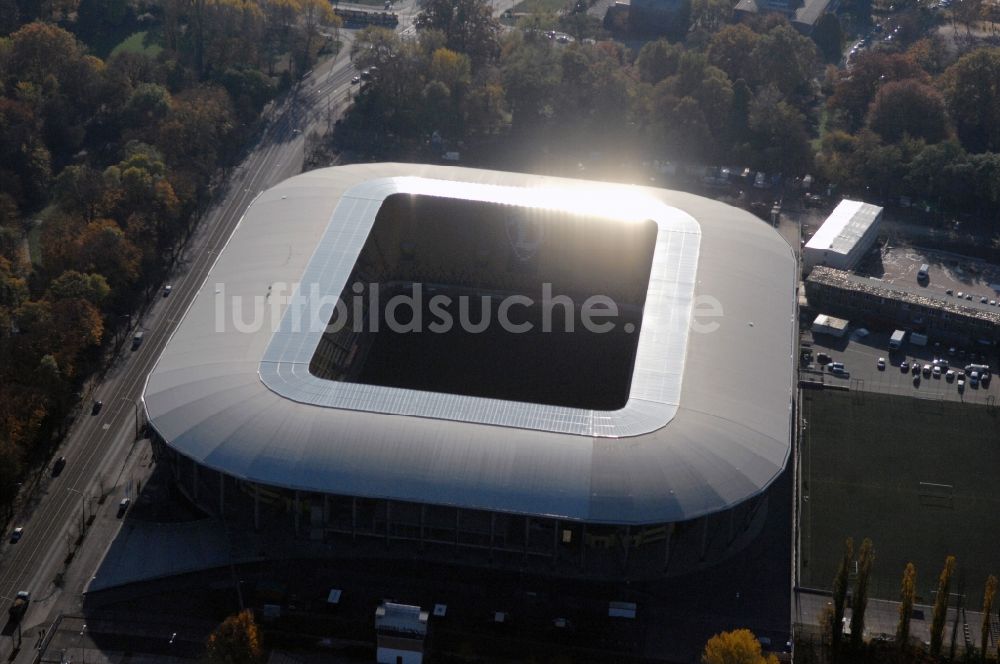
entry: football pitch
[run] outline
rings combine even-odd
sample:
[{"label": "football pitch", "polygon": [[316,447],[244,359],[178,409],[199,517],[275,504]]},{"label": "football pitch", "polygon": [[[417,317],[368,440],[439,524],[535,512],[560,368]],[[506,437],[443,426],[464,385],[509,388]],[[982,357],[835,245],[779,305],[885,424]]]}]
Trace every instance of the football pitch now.
[{"label": "football pitch", "polygon": [[1000,408],[869,393],[804,392],[801,410],[805,424],[801,444],[801,586],[830,589],[846,537],[853,537],[856,551],[864,537],[872,538],[876,553],[871,597],[898,599],[901,575],[908,561],[916,565],[918,601],[929,603],[946,555],[955,555],[958,561],[951,591],[967,594],[967,608],[980,610],[984,583],[989,573],[1000,575],[1000,537],[996,517],[1000,512]]}]

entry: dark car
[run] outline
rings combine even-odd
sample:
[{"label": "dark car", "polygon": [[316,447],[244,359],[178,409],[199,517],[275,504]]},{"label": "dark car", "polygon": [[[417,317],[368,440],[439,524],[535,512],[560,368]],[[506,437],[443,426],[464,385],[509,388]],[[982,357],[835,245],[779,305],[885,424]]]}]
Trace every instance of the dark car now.
[{"label": "dark car", "polygon": [[826,353],[821,352],[817,356],[817,362],[822,365],[829,364],[832,360],[831,356]]},{"label": "dark car", "polygon": [[130,505],[130,498],[126,497],[120,501],[118,510],[117,515],[118,518],[122,518],[127,511]]},{"label": "dark car", "polygon": [[96,415],[100,412],[103,407],[103,402],[99,400],[93,401],[92,410],[92,415]]},{"label": "dark car", "polygon": [[812,207],[816,208],[821,207],[825,204],[825,200],[821,195],[817,194],[807,193],[804,198],[804,203],[806,207]]},{"label": "dark car", "polygon": [[66,463],[66,459],[64,456],[60,456],[53,465],[51,473],[53,477],[58,477],[61,473],[65,467]]}]

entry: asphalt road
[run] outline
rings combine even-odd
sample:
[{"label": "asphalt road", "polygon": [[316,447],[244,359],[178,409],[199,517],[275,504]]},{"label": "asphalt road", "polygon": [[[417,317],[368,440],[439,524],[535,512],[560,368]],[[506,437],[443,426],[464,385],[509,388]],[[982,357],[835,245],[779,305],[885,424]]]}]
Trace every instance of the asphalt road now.
[{"label": "asphalt road", "polygon": [[[141,346],[132,352],[127,344],[103,383],[96,388],[93,397],[104,401],[104,408],[93,417],[87,404],[58,452],[69,460],[60,477],[47,481],[47,495],[35,496],[13,522],[26,531],[18,544],[4,544],[0,554],[0,617],[4,623],[11,599],[18,590],[31,590],[34,600],[22,624],[28,626],[44,622],[54,603],[49,600],[59,591],[51,584],[66,554],[68,538],[78,533],[83,496],[97,495],[99,478],[112,485],[131,455],[138,404],[144,384],[165,343],[208,274],[215,259],[248,206],[260,192],[301,171],[304,137],[312,129],[323,127],[329,115],[342,112],[355,71],[348,58],[349,43],[340,55],[317,66],[308,77],[266,114],[271,119],[255,147],[232,172],[223,191],[217,192],[217,202],[199,224],[199,229],[181,259],[174,276],[172,294],[155,302],[137,328],[145,330]],[[11,640],[0,640],[0,656],[6,656],[12,648]],[[100,516],[113,511],[114,498]],[[88,515],[95,508],[88,504]]]}]

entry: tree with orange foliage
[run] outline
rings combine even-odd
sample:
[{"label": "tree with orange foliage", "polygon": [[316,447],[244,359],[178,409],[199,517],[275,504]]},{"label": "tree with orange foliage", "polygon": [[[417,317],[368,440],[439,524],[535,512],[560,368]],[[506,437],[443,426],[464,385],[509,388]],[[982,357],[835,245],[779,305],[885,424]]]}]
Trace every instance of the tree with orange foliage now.
[{"label": "tree with orange foliage", "polygon": [[229,617],[208,637],[204,661],[210,664],[260,664],[265,660],[258,626],[250,610],[245,610]]},{"label": "tree with orange foliage", "polygon": [[774,654],[765,655],[762,651],[760,642],[749,629],[738,629],[733,631],[718,633],[707,642],[701,658],[702,664],[777,664],[778,660]]}]

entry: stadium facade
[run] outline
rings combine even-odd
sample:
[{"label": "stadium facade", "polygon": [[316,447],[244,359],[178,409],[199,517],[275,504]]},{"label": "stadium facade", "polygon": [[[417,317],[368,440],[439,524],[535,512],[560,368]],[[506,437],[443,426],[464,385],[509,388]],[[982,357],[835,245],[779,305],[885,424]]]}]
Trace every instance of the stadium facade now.
[{"label": "stadium facade", "polygon": [[[460,552],[465,561],[523,566],[526,560],[551,562],[557,569],[598,576],[680,573],[718,561],[750,542],[766,517],[768,489],[789,460],[793,427],[796,262],[791,250],[770,226],[741,210],[682,192],[473,169],[405,164],[367,164],[317,170],[290,179],[263,193],[248,209],[149,375],[143,399],[157,458],[172,469],[178,487],[205,510],[257,529],[285,528],[306,542],[382,544],[394,550]],[[415,330],[416,320],[433,313],[468,322],[516,310],[525,333],[454,325],[446,332]],[[572,330],[545,330],[547,296],[558,302],[549,313]],[[582,330],[585,311],[598,311],[609,328]],[[395,318],[401,296],[410,296],[402,325]],[[464,299],[479,303],[473,316],[453,303]],[[449,302],[435,310],[435,295]]]}]

